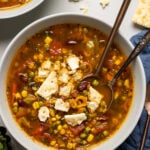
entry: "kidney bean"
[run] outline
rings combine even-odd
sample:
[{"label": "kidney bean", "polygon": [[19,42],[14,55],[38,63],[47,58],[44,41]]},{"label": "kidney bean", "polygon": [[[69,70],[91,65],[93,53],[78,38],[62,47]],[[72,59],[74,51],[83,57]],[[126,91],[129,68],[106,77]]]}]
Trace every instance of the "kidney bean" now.
[{"label": "kidney bean", "polygon": [[90,82],[86,81],[82,81],[77,88],[78,90],[78,91],[82,92],[83,90],[87,90],[89,85],[90,85]]},{"label": "kidney bean", "polygon": [[21,99],[19,99],[18,102],[19,107],[23,107],[27,104]]},{"label": "kidney bean", "polygon": [[98,116],[96,119],[96,120],[101,121],[105,121],[109,119],[111,117],[108,115],[101,115],[103,116]]},{"label": "kidney bean", "polygon": [[52,137],[49,133],[45,132],[43,134],[45,138],[49,140],[50,141],[54,139],[53,136]]},{"label": "kidney bean", "polygon": [[21,81],[27,83],[28,81],[28,75],[24,73],[20,73],[18,74]]},{"label": "kidney bean", "polygon": [[74,40],[70,40],[65,43],[68,45],[76,45],[78,42]]}]

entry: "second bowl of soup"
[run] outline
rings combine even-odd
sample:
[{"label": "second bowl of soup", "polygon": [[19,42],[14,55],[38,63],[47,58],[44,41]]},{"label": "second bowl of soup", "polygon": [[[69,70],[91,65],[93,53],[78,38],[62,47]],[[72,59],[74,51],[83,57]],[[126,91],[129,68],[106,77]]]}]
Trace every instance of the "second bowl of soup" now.
[{"label": "second bowl of soup", "polygon": [[32,10],[42,3],[45,0],[37,0],[39,1],[35,0],[0,0],[0,19],[6,19],[19,16],[28,12]]}]

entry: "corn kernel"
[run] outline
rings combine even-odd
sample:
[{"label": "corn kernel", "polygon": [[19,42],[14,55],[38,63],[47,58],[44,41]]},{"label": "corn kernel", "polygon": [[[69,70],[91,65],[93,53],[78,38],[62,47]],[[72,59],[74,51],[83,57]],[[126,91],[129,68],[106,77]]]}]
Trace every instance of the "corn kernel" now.
[{"label": "corn kernel", "polygon": [[114,99],[117,99],[119,96],[119,92],[116,92],[114,95]]},{"label": "corn kernel", "polygon": [[32,105],[34,109],[38,109],[40,106],[38,102],[37,101],[32,104]]},{"label": "corn kernel", "polygon": [[124,82],[124,87],[125,85],[128,89],[129,87],[129,80],[127,78]]},{"label": "corn kernel", "polygon": [[57,120],[54,116],[52,119],[53,123],[54,122]]},{"label": "corn kernel", "polygon": [[58,125],[61,123],[58,119],[56,122],[57,126]]},{"label": "corn kernel", "polygon": [[52,42],[52,38],[48,36],[47,36],[44,41],[46,44],[50,44]]},{"label": "corn kernel", "polygon": [[67,49],[65,48],[63,48],[62,51],[64,54],[67,53]]},{"label": "corn kernel", "polygon": [[[34,92],[34,95],[37,96],[38,96],[37,92]],[[42,103],[43,105],[43,102]]]},{"label": "corn kernel", "polygon": [[[55,111],[52,109],[50,109],[50,114],[53,118],[55,115]],[[57,119],[57,118],[56,117],[56,119]]]},{"label": "corn kernel", "polygon": [[68,142],[67,147],[67,149],[73,149],[73,143]]},{"label": "corn kernel", "polygon": [[68,127],[67,123],[66,125],[65,123],[63,126],[64,129],[67,129]]},{"label": "corn kernel", "polygon": [[20,99],[21,98],[21,94],[17,92],[15,95],[15,97],[16,99]]},{"label": "corn kernel", "polygon": [[107,68],[103,67],[102,70],[103,72],[107,72],[109,70]]},{"label": "corn kernel", "polygon": [[60,118],[60,116],[58,115],[56,115],[56,119],[59,120]]},{"label": "corn kernel", "polygon": [[105,130],[104,129],[103,134],[104,136],[108,136],[109,135],[109,131]]},{"label": "corn kernel", "polygon": [[55,104],[56,103],[56,99],[52,99],[51,102],[51,104]]},{"label": "corn kernel", "polygon": [[32,62],[28,64],[28,66],[30,69],[34,68],[34,62]]},{"label": "corn kernel", "polygon": [[40,53],[38,56],[39,60],[42,60],[44,56],[42,56],[44,55]]},{"label": "corn kernel", "polygon": [[48,49],[49,48],[49,44],[45,43],[44,46],[45,49]]},{"label": "corn kernel", "polygon": [[33,57],[34,60],[37,60],[38,58],[37,54],[36,56],[35,54]]},{"label": "corn kernel", "polygon": [[65,143],[60,143],[59,146],[61,148],[65,148]]},{"label": "corn kernel", "polygon": [[[39,105],[42,106],[43,105],[43,101],[39,101]],[[36,92],[35,95],[37,94]]]},{"label": "corn kernel", "polygon": [[116,55],[115,54],[112,58],[114,61],[116,59]]},{"label": "corn kernel", "polygon": [[56,141],[54,140],[50,142],[50,145],[53,146],[56,144]]},{"label": "corn kernel", "polygon": [[23,90],[21,93],[22,97],[27,97],[28,93],[26,90]]},{"label": "corn kernel", "polygon": [[119,65],[121,63],[120,59],[118,59],[115,61],[115,65]]},{"label": "corn kernel", "polygon": [[88,138],[87,136],[87,141],[90,142],[94,139],[94,135],[93,134],[89,134]]},{"label": "corn kernel", "polygon": [[91,131],[92,132],[96,129],[94,128],[92,128]]},{"label": "corn kernel", "polygon": [[63,135],[67,132],[64,131],[66,130],[62,128],[60,131],[60,134]]},{"label": "corn kernel", "polygon": [[62,129],[62,125],[58,125],[57,130],[61,130]]},{"label": "corn kernel", "polygon": [[18,108],[18,104],[19,103],[15,102],[14,101],[13,106],[17,106]]},{"label": "corn kernel", "polygon": [[86,139],[85,141],[84,139],[82,142],[83,145],[86,145],[87,143]]},{"label": "corn kernel", "polygon": [[35,75],[33,71],[32,71],[30,72],[29,73],[29,77],[31,77],[31,78],[35,76],[33,75]]},{"label": "corn kernel", "polygon": [[13,107],[13,112],[16,113],[17,113],[18,109],[18,107],[16,106]]}]

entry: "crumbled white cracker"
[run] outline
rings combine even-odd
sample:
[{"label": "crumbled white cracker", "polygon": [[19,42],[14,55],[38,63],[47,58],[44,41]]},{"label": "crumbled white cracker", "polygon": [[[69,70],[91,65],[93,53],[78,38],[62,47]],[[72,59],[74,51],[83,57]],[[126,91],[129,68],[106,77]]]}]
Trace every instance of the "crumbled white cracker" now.
[{"label": "crumbled white cracker", "polygon": [[80,7],[80,9],[85,15],[88,11],[88,8],[86,7]]},{"label": "crumbled white cracker", "polygon": [[109,5],[110,1],[108,0],[100,0],[100,4],[102,7],[103,8],[104,8]]},{"label": "crumbled white cracker", "polygon": [[139,2],[135,12],[133,16],[133,22],[139,25],[141,25],[145,27],[150,28],[150,0],[139,0]]}]

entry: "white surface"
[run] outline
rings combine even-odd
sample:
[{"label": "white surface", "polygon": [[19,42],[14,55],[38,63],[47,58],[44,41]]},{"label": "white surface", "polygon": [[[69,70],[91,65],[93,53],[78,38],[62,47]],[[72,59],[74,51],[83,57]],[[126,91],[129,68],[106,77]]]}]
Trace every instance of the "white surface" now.
[{"label": "white surface", "polygon": [[[45,0],[42,4],[35,9],[21,16],[9,19],[4,19],[0,20],[0,59],[5,49],[8,44],[17,33],[23,28],[27,25],[36,20],[42,17],[56,13],[63,12],[75,12],[82,13],[83,15],[83,11],[80,10],[81,7],[88,8],[88,12],[85,14],[88,15],[93,16],[105,21],[107,23],[111,25],[113,25],[116,16],[123,0],[110,0],[110,4],[104,9],[101,8],[100,4],[100,0],[80,0],[80,2],[70,2],[67,0]],[[131,36],[137,33],[142,30],[142,28],[133,24],[132,19],[132,17],[135,11],[136,7],[138,3],[138,0],[131,0],[131,3],[129,7],[126,15],[120,29],[121,33],[123,33],[128,40],[129,40]],[[19,146],[21,145],[17,145],[15,141],[13,141],[13,149],[18,150],[22,150],[24,149]],[[1,126],[2,122],[0,119],[0,124]]]}]

